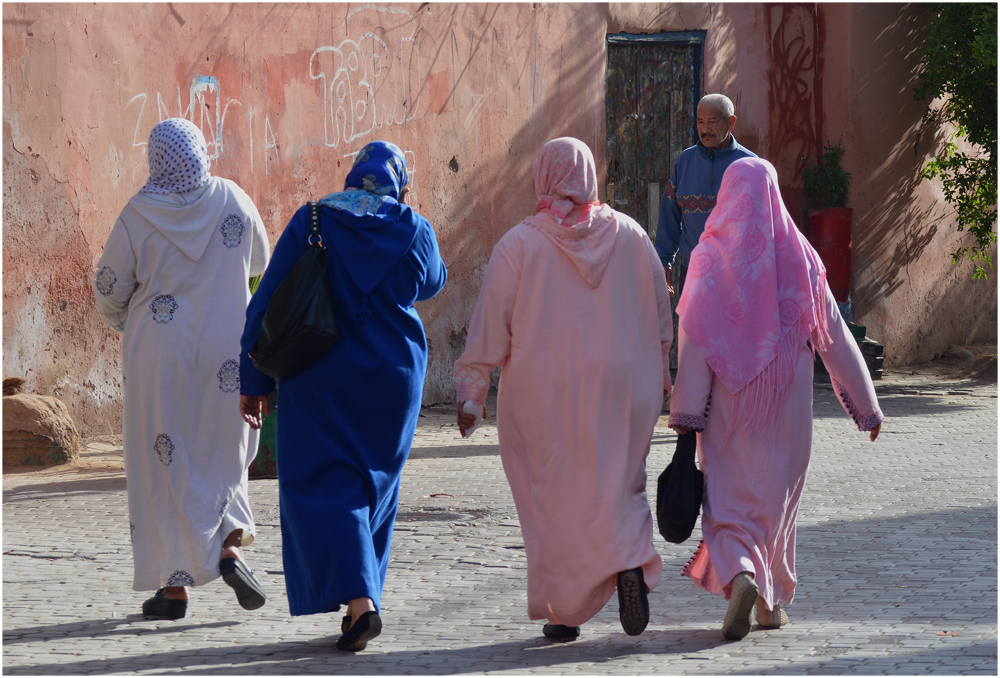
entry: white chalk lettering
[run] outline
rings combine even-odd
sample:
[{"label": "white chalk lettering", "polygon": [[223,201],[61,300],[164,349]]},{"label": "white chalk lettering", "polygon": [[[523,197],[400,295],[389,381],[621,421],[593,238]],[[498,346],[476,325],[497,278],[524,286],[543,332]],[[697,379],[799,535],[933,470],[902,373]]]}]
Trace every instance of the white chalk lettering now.
[{"label": "white chalk lettering", "polygon": [[362,12],[404,14],[412,20],[390,28],[380,27],[378,32],[365,32],[356,39],[347,39],[334,46],[321,46],[310,56],[309,69],[310,78],[323,82],[324,141],[327,147],[338,147],[364,137],[385,126],[404,123],[414,117],[417,102],[410,100],[410,92],[419,92],[418,72],[414,50],[415,25],[410,14],[402,9],[366,5],[349,13],[346,21]]}]

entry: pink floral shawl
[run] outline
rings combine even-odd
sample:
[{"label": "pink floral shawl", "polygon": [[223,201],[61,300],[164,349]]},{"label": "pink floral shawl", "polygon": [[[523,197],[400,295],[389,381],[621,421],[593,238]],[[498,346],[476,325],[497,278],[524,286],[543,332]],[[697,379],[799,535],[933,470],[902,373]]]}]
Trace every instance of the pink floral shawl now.
[{"label": "pink floral shawl", "polygon": [[761,158],[743,158],[730,165],[723,178],[716,205],[691,256],[684,288],[677,310],[684,329],[722,384],[741,400],[739,423],[748,423],[755,430],[774,420],[782,395],[792,375],[797,354],[814,330],[821,347],[830,341],[825,310],[826,271],[817,253],[797,228],[782,202],[775,167]]}]

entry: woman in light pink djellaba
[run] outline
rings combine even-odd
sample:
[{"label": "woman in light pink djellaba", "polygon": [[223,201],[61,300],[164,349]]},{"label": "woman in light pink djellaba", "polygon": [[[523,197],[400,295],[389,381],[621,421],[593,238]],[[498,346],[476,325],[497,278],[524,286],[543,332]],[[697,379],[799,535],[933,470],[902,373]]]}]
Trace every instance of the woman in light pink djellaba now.
[{"label": "woman in light pink djellaba", "polygon": [[501,457],[518,512],[528,564],[528,611],[530,619],[547,619],[543,634],[558,641],[579,637],[579,626],[599,612],[617,589],[621,623],[627,634],[637,635],[645,629],[649,616],[647,593],[658,583],[663,565],[652,544],[653,525],[646,492],[645,461],[664,395],[670,390],[668,352],[672,337],[671,311],[664,272],[649,238],[634,220],[598,202],[595,165],[590,149],[578,139],[560,138],[544,144],[534,166],[534,186],[539,199],[535,213],[508,231],[494,247],[470,325],[466,349],[455,368],[460,430],[469,434],[483,414],[491,370],[502,365],[497,412]]},{"label": "woman in light pink djellaba", "polygon": [[795,521],[811,453],[814,349],[822,358],[839,399],[860,430],[876,440],[883,418],[862,354],[838,311],[821,259],[794,224],[782,202],[774,166],[758,158],[735,161],[725,173],[715,207],[691,259],[685,288],[677,309],[680,318],[677,384],[671,398],[669,424],[679,433],[698,431],[699,461],[706,478],[706,497],[702,521],[703,541],[683,571],[698,586],[730,600],[722,631],[727,639],[742,639],[752,627],[754,605],[759,626],[777,629],[789,620],[780,602],[792,603],[795,585]]}]

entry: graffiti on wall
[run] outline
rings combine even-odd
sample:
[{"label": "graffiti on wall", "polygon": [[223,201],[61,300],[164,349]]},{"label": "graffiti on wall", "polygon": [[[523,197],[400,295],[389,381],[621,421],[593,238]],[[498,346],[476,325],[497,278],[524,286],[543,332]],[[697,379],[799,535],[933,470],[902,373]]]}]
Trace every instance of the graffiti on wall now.
[{"label": "graffiti on wall", "polygon": [[367,136],[385,126],[405,123],[414,118],[419,90],[414,37],[415,27],[412,15],[402,9],[367,6],[348,13],[348,22],[359,12],[389,12],[406,16],[410,21],[394,22],[392,27],[366,32],[355,39],[346,39],[335,46],[321,46],[309,58],[309,76],[322,82],[323,96],[324,140],[327,147],[340,147]]},{"label": "graffiti on wall", "polygon": [[[174,117],[186,118],[199,126],[205,136],[210,158],[214,160],[221,158],[224,150],[223,131],[227,113],[232,105],[242,106],[241,102],[235,99],[227,99],[225,106],[221,105],[222,97],[218,79],[212,76],[196,76],[189,88],[188,104],[186,108],[182,104],[180,87],[177,88],[177,113]],[[146,146],[145,137],[140,136],[141,130],[151,128],[146,118],[146,109],[149,97],[147,93],[139,93],[132,97],[125,106],[126,110],[132,108],[137,109],[132,141],[134,147]],[[156,93],[158,122],[171,117],[169,107],[165,102],[161,92]]]},{"label": "graffiti on wall", "polygon": [[769,110],[771,114],[770,132],[773,148],[779,149],[788,166],[795,168],[795,176],[799,175],[804,165],[804,158],[815,157],[816,141],[814,100],[817,68],[816,21],[811,5],[783,4],[767,6],[768,31],[771,36],[771,66],[769,70]]},{"label": "graffiti on wall", "polygon": [[[232,105],[243,108],[242,102],[232,98],[227,100],[224,106],[220,106],[221,96],[217,79],[210,76],[197,76],[190,89],[191,93],[188,105],[183,107],[179,86],[178,93],[177,113],[171,114],[169,107],[165,104],[161,93],[157,91],[157,117],[151,120],[147,111],[148,93],[135,94],[123,107],[135,118],[127,125],[132,131],[131,146],[136,149],[146,147],[149,130],[158,123],[170,117],[180,117],[194,122],[202,131],[205,137],[209,155],[212,160],[220,160],[224,155],[226,132],[226,117]],[[262,121],[258,120],[259,130],[255,137],[255,109],[251,106],[246,106],[249,146],[249,171],[251,175],[255,173],[255,159],[259,149],[263,148],[264,170],[266,176],[270,174],[272,163],[277,159],[278,139],[269,115],[264,115]],[[123,154],[112,144],[110,156],[116,165],[123,161]],[[407,151],[408,166],[413,172],[412,152]],[[343,156],[352,159],[358,152],[346,152]],[[353,141],[364,135],[356,134],[348,141]],[[209,114],[213,108],[219,113],[213,117]]]},{"label": "graffiti on wall", "polygon": [[[365,5],[348,12],[344,26],[363,20],[375,29],[359,31],[335,45],[317,47],[303,66],[310,78],[322,82],[322,98],[316,101],[314,111],[322,114],[322,137],[314,140],[325,147],[338,150],[352,161],[358,149],[380,130],[389,126],[405,124],[416,116],[419,85],[415,39],[416,26],[413,15],[403,9]],[[131,175],[132,186],[146,173],[145,148],[149,132],[155,124],[170,117],[180,117],[194,122],[204,133],[210,158],[215,162],[227,157],[225,144],[235,136],[247,143],[238,145],[240,152],[250,154],[245,169],[250,177],[261,171],[268,177],[280,169],[280,128],[261,107],[225,95],[224,83],[213,75],[197,75],[185,89],[177,85],[176,103],[169,103],[161,91],[137,93],[124,104],[123,122],[126,150],[112,145],[108,156],[112,181],[117,186],[124,177]],[[411,197],[416,198],[414,153],[406,150]],[[237,120],[236,124],[226,118],[235,109],[241,110],[245,126]]]},{"label": "graffiti on wall", "polygon": [[[243,103],[235,98],[226,98],[224,105],[221,85],[215,76],[198,75],[192,81],[188,89],[187,106],[183,103],[181,86],[177,87],[176,109],[173,113],[159,90],[155,95],[155,115],[151,109],[149,92],[142,92],[135,95],[123,106],[128,117],[127,129],[132,130],[131,145],[133,149],[142,149],[143,157],[149,131],[155,124],[171,117],[180,117],[195,123],[204,134],[210,160],[217,161],[225,156],[226,123],[231,107],[244,108]],[[263,138],[264,170],[268,175],[272,155],[276,155],[277,144],[269,116],[264,116],[258,135]],[[250,174],[254,173],[254,123],[253,108],[247,107],[247,113],[250,154]],[[120,178],[122,164],[126,161],[113,143],[110,154],[114,168],[112,178]],[[131,162],[132,178],[137,179],[136,174],[146,170],[143,162]]]}]

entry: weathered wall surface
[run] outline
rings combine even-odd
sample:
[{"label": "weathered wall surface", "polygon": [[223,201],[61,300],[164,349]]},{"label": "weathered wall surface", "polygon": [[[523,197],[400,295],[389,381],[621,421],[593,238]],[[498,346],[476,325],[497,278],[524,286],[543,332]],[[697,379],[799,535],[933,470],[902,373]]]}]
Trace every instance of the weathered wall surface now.
[{"label": "weathered wall surface", "polygon": [[273,243],[298,204],[341,187],[355,152],[371,139],[387,138],[406,150],[413,183],[413,205],[435,225],[451,275],[440,296],[420,305],[431,351],[425,402],[451,399],[451,364],[463,349],[465,333],[492,245],[534,207],[530,167],[541,143],[556,136],[574,135],[591,145],[601,169],[605,164],[605,37],[608,33],[706,29],[705,89],[728,93],[737,103],[739,141],[776,164],[793,215],[801,208],[800,155],[814,159],[818,142],[844,134],[855,211],[855,303],[859,316],[886,345],[890,364],[922,359],[954,343],[996,337],[996,285],[972,283],[969,266],[952,267],[947,255],[958,241],[939,194],[916,171],[942,133],[919,126],[923,108],[911,96],[917,11],[896,5],[522,4],[276,5],[166,4],[5,4],[3,8],[3,376],[27,376],[27,390],[63,397],[84,434],[116,430],[121,419],[120,340],[98,313],[91,289],[92,267],[121,208],[146,179],[145,142],[154,123],[170,116],[188,117],[204,130],[216,174],[236,180],[258,204]]},{"label": "weathered wall surface", "polygon": [[406,151],[412,178],[411,203],[434,223],[452,277],[442,295],[419,306],[426,324],[432,358],[425,393],[429,401],[443,401],[452,394],[451,365],[464,346],[464,334],[493,243],[535,205],[530,170],[537,148],[550,137],[567,134],[583,139],[604,158],[604,13],[596,7],[509,5],[226,5],[217,4],[5,5],[3,9],[4,109],[4,373],[26,375],[28,390],[64,397],[84,431],[115,430],[120,418],[120,340],[99,314],[91,290],[92,269],[120,209],[146,179],[145,143],[152,126],[165,117],[182,116],[196,121],[208,138],[214,173],[236,180],[258,204],[273,243],[298,204],[340,188],[357,150],[373,139],[390,139]]},{"label": "weathered wall surface", "polygon": [[939,183],[920,179],[919,170],[941,147],[951,131],[922,122],[927,103],[913,100],[913,89],[918,83],[915,73],[924,20],[919,7],[884,4],[851,5],[850,44],[853,68],[848,72],[852,106],[843,124],[845,138],[851,141],[845,160],[853,173],[850,202],[854,209],[854,299],[856,320],[886,345],[887,362],[892,365],[925,362],[942,354],[950,345],[997,341],[997,277],[1000,271],[994,270],[990,280],[972,280],[974,266],[969,262],[953,265],[949,254],[974,241],[968,233],[959,233],[954,226],[953,209],[946,203]]}]

